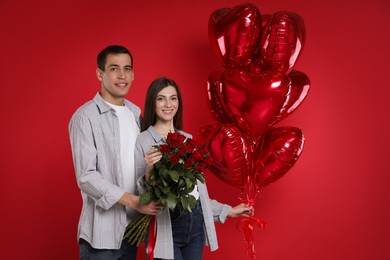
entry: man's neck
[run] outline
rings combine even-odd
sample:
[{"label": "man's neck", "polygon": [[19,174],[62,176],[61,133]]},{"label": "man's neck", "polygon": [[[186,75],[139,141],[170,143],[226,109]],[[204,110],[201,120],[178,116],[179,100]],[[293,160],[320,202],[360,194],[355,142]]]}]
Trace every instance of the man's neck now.
[{"label": "man's neck", "polygon": [[101,92],[99,93],[102,98],[107,102],[114,105],[119,106],[124,106],[124,98],[115,98],[111,96],[107,96],[103,94],[103,96]]}]

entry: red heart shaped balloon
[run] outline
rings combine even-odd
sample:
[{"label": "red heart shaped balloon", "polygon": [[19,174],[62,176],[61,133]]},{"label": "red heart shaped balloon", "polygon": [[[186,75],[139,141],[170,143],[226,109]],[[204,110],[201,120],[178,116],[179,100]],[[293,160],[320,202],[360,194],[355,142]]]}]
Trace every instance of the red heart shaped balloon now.
[{"label": "red heart shaped balloon", "polygon": [[285,108],[281,114],[277,119],[274,124],[275,124],[285,118],[297,109],[301,104],[306,97],[310,88],[311,83],[307,75],[302,72],[294,70],[293,70],[287,75],[290,77],[291,81],[291,87],[290,91],[288,95],[287,102],[285,105]]},{"label": "red heart shaped balloon", "polygon": [[228,109],[225,111],[225,104],[223,103],[221,90],[223,90],[223,76],[224,72],[217,71],[210,74],[207,81],[208,93],[209,102],[212,114],[216,121],[223,124],[236,124],[237,126],[241,126],[241,129],[244,130],[244,133],[248,133],[250,136],[250,127],[244,120],[242,116],[229,113]]},{"label": "red heart shaped balloon", "polygon": [[206,145],[210,151],[210,155],[213,160],[212,164],[207,170],[211,172],[225,182],[233,186],[241,188],[246,178],[250,172],[251,156],[250,148],[241,133],[235,126],[226,124],[228,125],[211,126],[207,126],[200,129],[197,133],[197,141]]},{"label": "red heart shaped balloon", "polygon": [[208,28],[211,45],[215,53],[225,67],[230,68],[235,68],[249,65],[253,58],[254,58],[260,42],[261,32],[261,16],[260,12],[256,6],[250,3],[246,3],[230,8],[222,8],[214,11],[210,16]]},{"label": "red heart shaped balloon", "polygon": [[304,143],[304,137],[302,132],[300,129],[293,127],[281,127],[279,128],[274,128],[269,130],[262,135],[254,155],[255,161],[254,181],[257,190],[269,184],[274,182],[284,176],[289,169],[295,164],[302,151]]},{"label": "red heart shaped balloon", "polygon": [[220,123],[231,123],[233,122],[229,116],[224,112],[223,104],[221,102],[220,95],[220,91],[222,88],[222,84],[220,79],[223,77],[223,72],[217,71],[210,74],[207,80],[207,84],[208,100],[210,105],[211,111],[212,114],[215,120]]},{"label": "red heart shaped balloon", "polygon": [[280,72],[288,73],[292,70],[294,65],[305,42],[305,29],[304,22],[300,15],[293,12],[282,11],[274,14],[269,20],[263,29],[260,46],[260,59],[261,67],[265,70],[279,71]]},{"label": "red heart shaped balloon", "polygon": [[[212,114],[215,120],[220,123],[234,123],[240,126],[241,129],[246,132],[250,131],[250,125],[246,122],[242,116],[237,116],[229,112],[229,110],[225,111],[223,102],[221,101],[223,85],[223,72],[218,71],[210,74],[207,81],[207,87],[209,103],[210,105]],[[286,102],[283,106],[283,109],[280,114],[276,117],[274,122],[270,125],[273,125],[285,118],[298,108],[306,97],[310,89],[311,84],[310,80],[306,74],[296,70],[292,70],[288,75],[291,80],[290,92],[286,96]],[[259,69],[259,73],[261,73]]]},{"label": "red heart shaped balloon", "polygon": [[235,123],[245,133],[255,138],[275,123],[286,108],[288,96],[291,86],[289,77],[284,74],[271,72],[250,73],[246,71],[238,70],[232,70],[224,72],[222,80],[220,78],[221,84],[220,99],[225,112]]}]

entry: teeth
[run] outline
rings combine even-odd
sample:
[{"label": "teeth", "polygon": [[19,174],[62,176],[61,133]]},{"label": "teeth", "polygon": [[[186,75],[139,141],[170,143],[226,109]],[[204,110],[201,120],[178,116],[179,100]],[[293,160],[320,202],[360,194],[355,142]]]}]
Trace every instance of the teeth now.
[{"label": "teeth", "polygon": [[116,84],[121,87],[127,86],[126,85],[126,83],[122,83],[120,84]]}]

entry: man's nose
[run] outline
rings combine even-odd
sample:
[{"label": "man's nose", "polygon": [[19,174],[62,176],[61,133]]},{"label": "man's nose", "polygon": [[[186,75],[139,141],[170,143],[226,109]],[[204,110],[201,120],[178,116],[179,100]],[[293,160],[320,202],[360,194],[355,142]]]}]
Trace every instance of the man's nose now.
[{"label": "man's nose", "polygon": [[117,76],[118,79],[125,79],[126,77],[126,72],[125,74],[124,70],[119,70]]}]

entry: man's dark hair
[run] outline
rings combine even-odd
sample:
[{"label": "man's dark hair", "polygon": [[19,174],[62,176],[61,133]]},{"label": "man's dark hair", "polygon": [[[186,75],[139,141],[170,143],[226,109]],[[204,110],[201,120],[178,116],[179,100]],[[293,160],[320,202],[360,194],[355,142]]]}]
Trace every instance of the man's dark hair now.
[{"label": "man's dark hair", "polygon": [[133,68],[133,58],[129,50],[126,48],[122,46],[118,45],[110,45],[105,48],[98,54],[97,59],[97,64],[99,69],[103,71],[105,70],[106,59],[109,54],[127,54],[130,56],[132,64],[131,64]]}]

